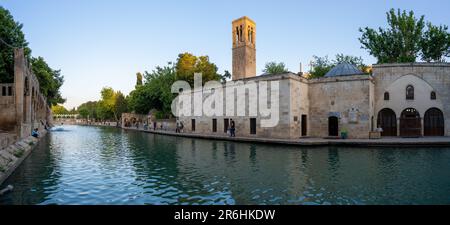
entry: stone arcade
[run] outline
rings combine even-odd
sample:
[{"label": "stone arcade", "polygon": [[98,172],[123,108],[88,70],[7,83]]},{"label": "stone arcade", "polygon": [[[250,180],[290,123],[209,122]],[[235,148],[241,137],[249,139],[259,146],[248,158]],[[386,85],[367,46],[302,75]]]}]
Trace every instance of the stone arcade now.
[{"label": "stone arcade", "polygon": [[46,122],[51,123],[52,119],[52,115],[51,110],[47,103],[46,99],[40,92],[38,79],[32,72],[22,49],[14,49],[14,83],[0,83],[0,140],[1,144],[0,149],[5,148],[14,142],[30,136],[32,129],[37,128],[42,131]]},{"label": "stone arcade", "polygon": [[[352,65],[344,63],[339,64],[328,73],[325,77],[313,79],[307,79],[303,73],[296,74],[292,73],[256,76],[256,24],[250,19],[244,16],[232,22],[233,64],[232,81],[279,81],[279,124],[273,127],[261,127],[261,116],[188,116],[180,115],[179,120],[183,121],[186,132],[225,135],[232,119],[236,123],[236,136],[293,139],[304,137],[338,137],[342,131],[346,131],[349,138],[369,138],[371,133],[379,127],[383,130],[381,136],[419,137],[424,136],[450,136],[450,63],[414,63],[373,65],[371,75],[365,74]],[[254,93],[247,93],[243,96],[237,96],[246,98]]]}]

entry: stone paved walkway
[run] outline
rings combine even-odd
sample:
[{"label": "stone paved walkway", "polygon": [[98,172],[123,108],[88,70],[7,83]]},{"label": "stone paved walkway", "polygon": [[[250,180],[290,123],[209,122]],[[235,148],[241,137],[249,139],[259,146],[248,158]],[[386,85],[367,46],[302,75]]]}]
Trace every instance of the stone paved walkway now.
[{"label": "stone paved walkway", "polygon": [[183,133],[176,133],[172,131],[152,130],[147,130],[132,128],[123,128],[127,130],[132,130],[158,134],[175,136],[206,139],[250,142],[291,145],[310,146],[338,145],[351,146],[384,146],[407,147],[412,147],[419,146],[423,147],[450,146],[450,137],[431,137],[409,138],[393,137],[378,139],[335,139],[313,138],[285,139],[266,138],[250,137],[230,137],[225,135],[213,134]]}]

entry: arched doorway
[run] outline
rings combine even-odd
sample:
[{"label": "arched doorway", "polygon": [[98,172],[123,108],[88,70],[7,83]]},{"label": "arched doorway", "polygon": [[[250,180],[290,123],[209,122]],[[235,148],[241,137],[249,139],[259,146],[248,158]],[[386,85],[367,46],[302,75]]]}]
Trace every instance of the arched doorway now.
[{"label": "arched doorway", "polygon": [[417,137],[421,136],[421,120],[420,115],[415,108],[407,108],[402,112],[400,120],[400,136],[407,137]]},{"label": "arched doorway", "polygon": [[388,108],[383,108],[385,109],[380,110],[378,114],[377,123],[378,127],[381,127],[383,131],[381,134],[383,136],[397,136],[397,118],[394,111],[393,110]]},{"label": "arched doorway", "polygon": [[338,118],[336,116],[332,116],[328,118],[328,124],[329,132],[329,136],[338,136],[339,131]]},{"label": "arched doorway", "polygon": [[431,109],[427,110],[424,116],[424,135],[427,136],[444,136],[444,117],[442,111],[436,108],[429,108]]}]

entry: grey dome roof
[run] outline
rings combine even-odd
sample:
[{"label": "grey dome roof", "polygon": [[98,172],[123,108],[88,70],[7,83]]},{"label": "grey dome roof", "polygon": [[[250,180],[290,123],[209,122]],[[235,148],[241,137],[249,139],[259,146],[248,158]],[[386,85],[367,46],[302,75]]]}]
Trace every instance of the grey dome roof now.
[{"label": "grey dome roof", "polygon": [[343,63],[340,63],[330,70],[325,76],[326,77],[344,76],[349,75],[360,75],[365,74],[355,66],[351,64],[346,62],[341,62]]}]

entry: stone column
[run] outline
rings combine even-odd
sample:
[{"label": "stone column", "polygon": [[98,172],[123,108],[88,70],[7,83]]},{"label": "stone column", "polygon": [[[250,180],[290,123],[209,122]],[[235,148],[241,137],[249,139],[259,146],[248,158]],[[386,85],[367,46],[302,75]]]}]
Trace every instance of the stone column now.
[{"label": "stone column", "polygon": [[422,118],[424,117],[420,118],[421,124],[421,136],[424,136],[424,118]]},{"label": "stone column", "polygon": [[15,49],[14,52],[14,83],[15,87],[14,88],[15,92],[14,94],[15,98],[16,116],[16,131],[18,138],[21,138],[22,134],[23,111],[24,97],[24,79],[25,75],[24,66],[24,53],[23,49]]}]

